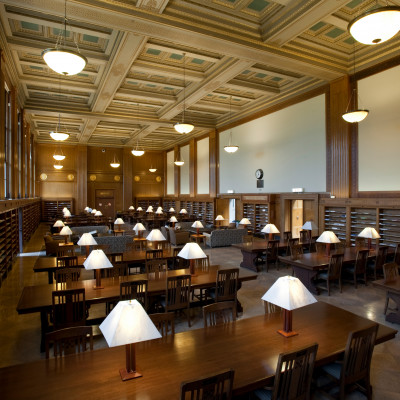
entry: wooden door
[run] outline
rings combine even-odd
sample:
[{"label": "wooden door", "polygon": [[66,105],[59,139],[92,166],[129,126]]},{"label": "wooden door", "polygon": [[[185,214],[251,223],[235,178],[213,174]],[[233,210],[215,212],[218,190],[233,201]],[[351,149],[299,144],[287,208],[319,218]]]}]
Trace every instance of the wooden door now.
[{"label": "wooden door", "polygon": [[291,212],[291,224],[292,236],[296,238],[300,236],[299,231],[300,231],[302,226],[303,226],[303,200],[292,200],[291,205],[292,203]]},{"label": "wooden door", "polygon": [[101,211],[104,216],[114,218],[115,216],[115,207],[114,190],[96,190],[96,196],[95,207],[96,209]]}]

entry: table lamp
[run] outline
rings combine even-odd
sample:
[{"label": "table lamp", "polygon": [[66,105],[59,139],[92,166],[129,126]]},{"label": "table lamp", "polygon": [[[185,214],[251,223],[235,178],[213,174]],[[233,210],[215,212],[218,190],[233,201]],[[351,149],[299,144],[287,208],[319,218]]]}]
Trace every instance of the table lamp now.
[{"label": "table lamp", "polygon": [[179,222],[178,221],[176,217],[174,216],[173,216],[169,219],[169,223],[170,222],[172,223],[172,227],[176,226],[175,225],[175,223]]},{"label": "table lamp", "polygon": [[94,215],[95,217],[99,217],[103,215],[101,211],[99,210],[98,209]]},{"label": "table lamp", "polygon": [[117,218],[114,222],[114,230],[121,230],[121,225],[125,224],[125,223],[122,218]]},{"label": "table lamp", "polygon": [[69,235],[73,234],[72,233],[71,229],[67,226],[64,226],[59,233],[59,235],[61,235],[65,236],[65,241],[66,245],[68,243]]},{"label": "table lamp", "polygon": [[191,227],[196,228],[197,235],[201,234],[200,233],[200,228],[204,228],[203,224],[199,221],[195,221],[192,225]]},{"label": "table lamp", "polygon": [[146,213],[153,213],[153,207],[151,206],[149,206],[146,211]]},{"label": "table lamp", "polygon": [[100,269],[109,268],[113,268],[113,266],[108,258],[102,250],[98,249],[91,251],[89,255],[86,259],[83,264],[86,270],[95,270],[96,276],[96,281],[94,289],[104,289],[101,285],[101,278]]},{"label": "table lamp", "polygon": [[190,273],[193,277],[195,274],[195,264],[194,262],[196,259],[207,258],[207,255],[206,255],[198,244],[194,242],[190,242],[185,244],[185,245],[182,249],[178,254],[179,257],[189,260],[190,264]]},{"label": "table lamp", "polygon": [[285,276],[279,278],[262,297],[262,300],[272,303],[282,308],[284,312],[284,318],[283,329],[277,332],[285,337],[289,337],[297,335],[299,333],[292,331],[292,310],[317,302],[317,301],[314,297],[302,283],[298,278],[290,276]]},{"label": "table lamp", "polygon": [[117,305],[113,308],[111,312],[100,325],[99,327],[105,338],[109,347],[126,345],[126,367],[119,370],[122,381],[140,377],[143,375],[136,370],[136,364],[135,343],[161,338],[162,336],[149,317],[141,305],[137,300],[128,300],[126,301],[119,301]]},{"label": "table lamp", "polygon": [[326,256],[329,257],[330,255],[330,244],[333,243],[339,243],[340,241],[337,237],[334,232],[330,231],[324,231],[315,242],[326,243]]},{"label": "table lamp", "polygon": [[87,205],[84,209],[85,212],[89,212],[89,208]]},{"label": "table lamp", "polygon": [[377,232],[375,228],[369,227],[367,227],[363,229],[358,236],[358,237],[367,238],[368,240],[368,250],[372,249],[371,248],[371,245],[372,239],[379,239],[380,237],[379,233]]},{"label": "table lamp", "polygon": [[311,242],[312,234],[312,230],[318,230],[318,226],[312,221],[307,221],[303,224],[302,229],[304,230],[308,230],[309,232],[309,239]]},{"label": "table lamp", "polygon": [[141,238],[142,232],[146,230],[146,229],[143,225],[142,223],[136,223],[136,224],[133,229],[136,233],[136,235],[139,237],[137,238]]},{"label": "table lamp", "polygon": [[63,214],[65,218],[67,218],[71,217],[71,213],[67,208],[64,212],[63,210]]},{"label": "table lamp", "polygon": [[217,215],[217,218],[216,216],[215,221],[217,221],[217,226],[220,227],[222,223],[221,221],[225,220],[224,219],[222,215]]},{"label": "table lamp", "polygon": [[143,211],[142,207],[138,207],[137,210],[138,212],[142,212]]},{"label": "table lamp", "polygon": [[131,205],[129,208],[130,211],[134,211],[136,209]]},{"label": "table lamp", "polygon": [[169,210],[170,213],[175,213],[175,210],[172,206]]},{"label": "table lamp", "polygon": [[146,238],[149,241],[154,242],[154,249],[157,249],[158,247],[158,242],[161,241],[166,241],[166,239],[163,235],[159,229],[152,229],[152,230]]},{"label": "table lamp", "polygon": [[61,220],[58,220],[54,223],[53,227],[59,228],[58,229],[59,233],[61,229],[63,229],[61,228],[65,226],[63,222]]},{"label": "table lamp", "polygon": [[180,214],[187,214],[187,210],[183,208],[180,210]]},{"label": "table lamp", "polygon": [[249,219],[245,218],[242,218],[240,222],[239,221],[239,225],[241,225],[245,228],[247,228],[247,225],[251,225],[251,221],[250,223]]},{"label": "table lamp", "polygon": [[98,211],[96,209],[92,209],[91,214],[95,215],[94,214]]},{"label": "table lamp", "polygon": [[78,242],[77,241],[77,245],[86,247],[86,258],[88,258],[89,254],[89,246],[93,245],[97,245],[97,243],[93,237],[91,233],[84,233],[80,238]]},{"label": "table lamp", "polygon": [[273,235],[280,232],[276,227],[274,224],[268,224],[260,231],[267,234],[268,233],[269,235],[268,240],[273,240]]},{"label": "table lamp", "polygon": [[158,207],[155,213],[158,214],[163,214],[163,212],[162,207]]}]

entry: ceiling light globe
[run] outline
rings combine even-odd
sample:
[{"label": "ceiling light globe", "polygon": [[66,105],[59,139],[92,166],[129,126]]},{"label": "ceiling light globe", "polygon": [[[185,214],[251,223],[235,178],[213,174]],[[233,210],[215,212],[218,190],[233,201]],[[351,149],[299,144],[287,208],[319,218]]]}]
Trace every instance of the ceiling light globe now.
[{"label": "ceiling light globe", "polygon": [[149,168],[149,171],[153,173],[157,171],[157,169],[155,168]]},{"label": "ceiling light globe", "polygon": [[350,111],[343,114],[342,117],[344,120],[350,123],[355,123],[363,121],[367,116],[369,112],[368,110],[352,110],[354,111]]},{"label": "ceiling light globe", "polygon": [[83,70],[87,63],[87,59],[83,56],[77,52],[64,49],[50,48],[42,51],[42,56],[48,66],[54,71],[60,74],[69,76],[77,74]]},{"label": "ceiling light globe", "polygon": [[174,164],[178,166],[180,166],[184,165],[184,161],[175,161]]},{"label": "ceiling light globe", "polygon": [[110,163],[110,166],[113,168],[118,168],[120,165],[120,163]]},{"label": "ceiling light globe", "polygon": [[189,123],[181,123],[177,122],[174,126],[174,128],[177,132],[181,134],[185,134],[189,133],[194,129],[194,125],[193,125]]},{"label": "ceiling light globe", "polygon": [[65,159],[65,155],[58,154],[54,154],[53,157],[55,160],[60,161]]},{"label": "ceiling light globe", "polygon": [[131,153],[135,156],[141,156],[145,153],[144,152],[143,150],[136,150],[138,149],[134,150],[136,149],[132,150]]},{"label": "ceiling light globe", "polygon": [[58,170],[63,168],[63,165],[57,164],[56,165],[55,163],[54,168]]},{"label": "ceiling light globe", "polygon": [[50,134],[50,135],[53,140],[60,141],[64,141],[69,138],[69,134],[65,133],[51,131]]},{"label": "ceiling light globe", "polygon": [[356,18],[347,26],[350,33],[358,42],[369,45],[373,45],[387,41],[397,34],[400,29],[400,7],[393,6],[387,7],[380,7],[364,13]]},{"label": "ceiling light globe", "polygon": [[238,146],[232,145],[226,145],[228,146],[224,146],[224,150],[229,153],[235,153],[239,148]]}]

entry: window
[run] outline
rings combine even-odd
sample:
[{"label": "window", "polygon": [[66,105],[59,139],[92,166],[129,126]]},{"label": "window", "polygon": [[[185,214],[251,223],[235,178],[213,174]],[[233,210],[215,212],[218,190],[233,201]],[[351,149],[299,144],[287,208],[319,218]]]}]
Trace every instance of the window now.
[{"label": "window", "polygon": [[11,198],[11,189],[12,157],[12,129],[11,106],[11,94],[6,85],[5,90],[5,150],[4,173],[4,190],[5,198]]},{"label": "window", "polygon": [[22,114],[19,109],[18,112],[18,124],[17,137],[18,159],[18,198],[22,198],[22,185],[23,179],[22,168],[22,164],[23,138],[22,116]]}]

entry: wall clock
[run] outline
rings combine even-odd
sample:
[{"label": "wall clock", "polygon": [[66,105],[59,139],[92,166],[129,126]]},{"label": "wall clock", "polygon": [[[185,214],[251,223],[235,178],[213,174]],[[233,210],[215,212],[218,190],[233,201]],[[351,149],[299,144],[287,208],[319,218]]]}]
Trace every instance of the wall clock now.
[{"label": "wall clock", "polygon": [[264,174],[263,170],[261,169],[257,169],[255,173],[256,178],[258,179],[262,179]]}]

